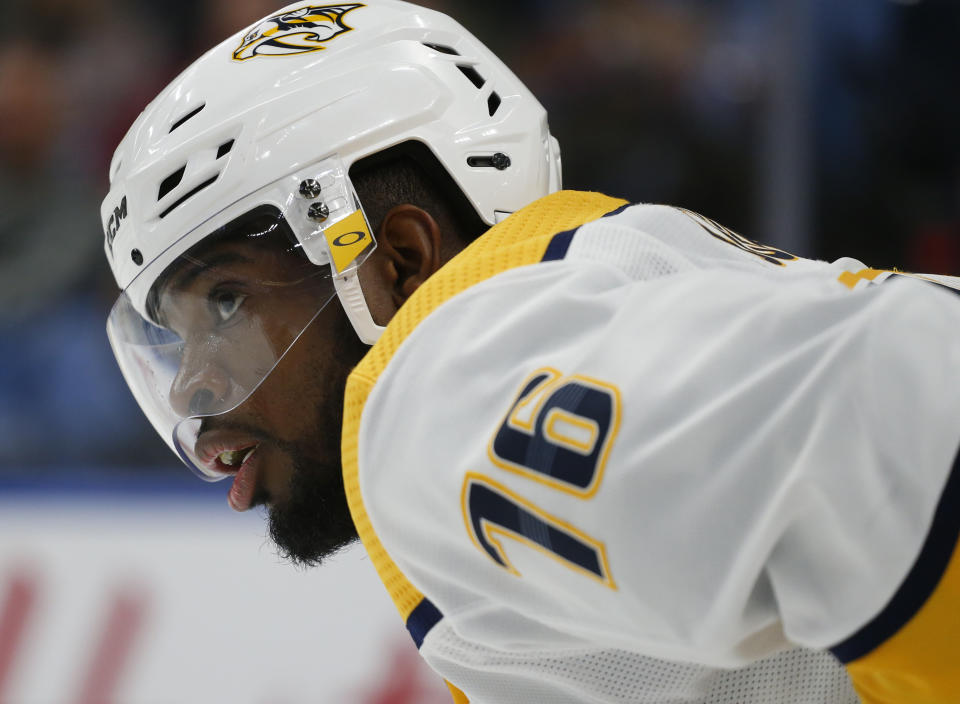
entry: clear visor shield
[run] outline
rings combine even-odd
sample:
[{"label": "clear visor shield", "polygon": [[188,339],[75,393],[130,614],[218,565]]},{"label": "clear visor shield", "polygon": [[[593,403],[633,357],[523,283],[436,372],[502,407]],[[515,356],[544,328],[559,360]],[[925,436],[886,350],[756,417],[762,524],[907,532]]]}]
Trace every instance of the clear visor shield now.
[{"label": "clear visor shield", "polygon": [[229,474],[218,455],[220,448],[205,448],[198,440],[206,418],[231,412],[251,396],[336,295],[334,277],[352,271],[367,258],[376,245],[344,171],[335,156],[248,196],[193,230],[148,265],[118,298],[107,321],[108,337],[123,374],[137,402],[159,434],[192,470],[204,479],[215,481]]}]

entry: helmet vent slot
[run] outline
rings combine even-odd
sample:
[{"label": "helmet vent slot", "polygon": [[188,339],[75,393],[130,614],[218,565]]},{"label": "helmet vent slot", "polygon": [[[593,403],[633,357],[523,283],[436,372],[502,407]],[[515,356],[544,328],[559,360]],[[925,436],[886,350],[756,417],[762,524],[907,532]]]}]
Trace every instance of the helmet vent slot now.
[{"label": "helmet vent slot", "polygon": [[509,156],[501,152],[497,152],[491,155],[476,155],[467,157],[467,165],[474,168],[494,168],[501,171],[507,168],[512,164]]},{"label": "helmet vent slot", "polygon": [[457,67],[473,84],[478,89],[482,88],[486,81],[472,66],[457,64]]},{"label": "helmet vent slot", "polygon": [[185,165],[168,176],[160,183],[158,194],[158,200],[160,200],[178,186],[182,180],[185,170]]},{"label": "helmet vent slot", "polygon": [[432,43],[423,42],[423,45],[438,52],[450,55],[454,55],[458,56],[461,54],[451,47],[443,45]]},{"label": "helmet vent slot", "polygon": [[197,115],[201,111],[205,108],[205,103],[203,103],[179,119],[171,125],[168,134],[172,132],[181,126],[186,122]]},{"label": "helmet vent slot", "polygon": [[497,111],[501,104],[501,98],[496,92],[492,92],[489,97],[487,102],[488,106],[489,114],[492,118]]},{"label": "helmet vent slot", "polygon": [[467,158],[468,166],[477,168],[492,167],[493,165],[492,160],[492,156],[471,156]]},{"label": "helmet vent slot", "polygon": [[221,158],[230,152],[234,144],[234,140],[230,138],[230,140],[220,145],[218,149],[216,158],[219,159]]},{"label": "helmet vent slot", "polygon": [[161,219],[167,216],[171,212],[197,193],[206,188],[215,182],[219,176],[219,173],[218,173],[189,191],[170,206],[158,215]]}]

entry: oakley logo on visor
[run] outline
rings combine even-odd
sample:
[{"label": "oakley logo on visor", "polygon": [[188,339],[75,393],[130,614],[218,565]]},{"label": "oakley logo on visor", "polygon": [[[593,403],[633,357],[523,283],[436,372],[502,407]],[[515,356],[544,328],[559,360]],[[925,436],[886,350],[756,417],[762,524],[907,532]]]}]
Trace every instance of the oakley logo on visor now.
[{"label": "oakley logo on visor", "polygon": [[365,6],[361,4],[342,4],[338,5],[317,6],[309,5],[296,10],[267,18],[251,29],[243,39],[241,45],[233,51],[233,60],[241,61],[260,56],[284,56],[308,53],[325,49],[325,43],[340,35],[353,29],[344,23],[343,18],[349,11]]},{"label": "oakley logo on visor", "polygon": [[327,241],[333,265],[336,272],[341,273],[373,242],[362,212],[358,210],[354,213],[324,230],[324,235]]}]

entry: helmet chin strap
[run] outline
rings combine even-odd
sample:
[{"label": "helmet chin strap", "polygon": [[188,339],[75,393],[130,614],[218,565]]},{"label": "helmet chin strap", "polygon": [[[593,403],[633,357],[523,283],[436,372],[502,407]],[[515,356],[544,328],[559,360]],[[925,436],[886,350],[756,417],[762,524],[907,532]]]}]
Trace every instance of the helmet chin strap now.
[{"label": "helmet chin strap", "polygon": [[345,274],[334,276],[334,283],[338,297],[355,331],[362,342],[372,346],[379,338],[385,328],[376,324],[373,319],[363,293],[356,268]]}]

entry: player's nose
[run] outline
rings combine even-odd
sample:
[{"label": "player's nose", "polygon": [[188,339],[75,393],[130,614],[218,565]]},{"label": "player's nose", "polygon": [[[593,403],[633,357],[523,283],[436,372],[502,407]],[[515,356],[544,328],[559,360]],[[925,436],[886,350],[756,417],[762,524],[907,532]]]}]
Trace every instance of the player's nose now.
[{"label": "player's nose", "polygon": [[207,356],[199,353],[188,346],[184,353],[180,366],[171,386],[169,396],[171,408],[182,417],[187,417],[215,413],[223,409],[219,407],[227,396],[230,385],[228,376],[218,364]]}]

